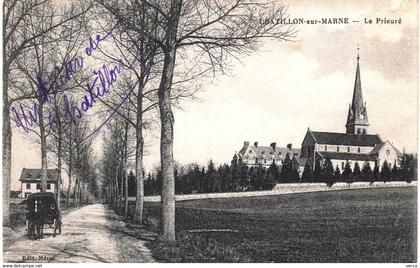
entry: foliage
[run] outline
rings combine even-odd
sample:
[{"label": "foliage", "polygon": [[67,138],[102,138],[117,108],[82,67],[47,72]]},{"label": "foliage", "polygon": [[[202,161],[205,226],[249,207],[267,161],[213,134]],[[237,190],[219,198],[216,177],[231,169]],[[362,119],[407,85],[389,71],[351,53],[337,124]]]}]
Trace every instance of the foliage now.
[{"label": "foliage", "polygon": [[327,157],[324,161],[322,168],[322,175],[324,182],[326,182],[329,187],[333,187],[332,186],[335,182],[334,173],[334,169],[331,161],[330,158]]},{"label": "foliage", "polygon": [[312,168],[309,162],[310,161],[306,161],[304,168],[304,170],[302,174],[301,182],[309,182],[311,180],[312,176]]},{"label": "foliage", "polygon": [[287,153],[282,165],[281,169],[280,176],[276,176],[277,180],[282,183],[288,183],[293,182],[293,174],[292,161],[290,157],[289,153]]},{"label": "foliage", "polygon": [[373,176],[372,168],[371,167],[369,162],[367,161],[365,161],[363,165],[362,172],[361,171],[361,176],[363,181],[371,181]]},{"label": "foliage", "polygon": [[355,162],[352,175],[353,177],[353,181],[360,181],[361,179],[361,172],[360,167],[358,163],[359,162]]},{"label": "foliage", "polygon": [[315,167],[313,172],[312,181],[313,182],[321,182],[322,180],[322,172],[321,168],[320,161],[316,160],[318,161],[315,161]]},{"label": "foliage", "polygon": [[344,169],[342,173],[342,177],[346,183],[347,182],[348,184],[352,183],[352,172],[349,161],[346,161],[346,163]]},{"label": "foliage", "polygon": [[380,173],[380,177],[384,182],[385,183],[389,181],[390,179],[391,172],[390,169],[389,165],[386,159],[383,163]]}]

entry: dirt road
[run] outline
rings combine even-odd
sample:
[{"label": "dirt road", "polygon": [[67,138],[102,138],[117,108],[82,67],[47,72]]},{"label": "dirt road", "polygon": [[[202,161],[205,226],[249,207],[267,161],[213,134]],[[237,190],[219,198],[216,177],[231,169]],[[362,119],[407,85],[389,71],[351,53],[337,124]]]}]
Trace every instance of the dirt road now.
[{"label": "dirt road", "polygon": [[52,229],[48,228],[44,229],[44,238],[39,240],[28,240],[23,229],[17,234],[13,235],[15,239],[9,243],[3,249],[3,258],[5,262],[73,262],[77,263],[86,262],[153,262],[154,260],[151,253],[145,245],[148,241],[154,239],[154,234],[146,231],[133,225],[127,225],[112,211],[102,204],[93,204],[63,214],[62,219],[62,234],[55,237],[52,236]]}]

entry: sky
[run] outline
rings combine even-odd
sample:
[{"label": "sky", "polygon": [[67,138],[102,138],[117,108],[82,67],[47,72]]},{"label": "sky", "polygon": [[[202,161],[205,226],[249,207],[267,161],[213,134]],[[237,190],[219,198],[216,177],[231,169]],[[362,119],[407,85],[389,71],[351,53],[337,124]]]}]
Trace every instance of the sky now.
[{"label": "sky", "polygon": [[[229,75],[219,76],[212,81],[206,81],[202,91],[198,94],[199,101],[183,103],[183,110],[175,110],[174,158],[181,163],[191,163],[206,164],[211,158],[218,164],[230,162],[234,153],[240,150],[244,141],[258,141],[260,145],[268,145],[274,141],[280,147],[292,142],[294,148],[299,148],[307,129],[318,131],[345,132],[346,118],[353,91],[358,43],[360,48],[360,63],[363,98],[366,103],[370,126],[368,130],[369,134],[379,134],[384,141],[389,140],[402,152],[417,153],[418,63],[417,59],[418,47],[417,2],[400,0],[386,1],[320,1],[291,0],[282,2],[288,5],[289,18],[316,19],[346,17],[352,22],[345,25],[295,25],[298,31],[296,39],[292,42],[265,41],[259,51],[249,56],[244,56],[233,66]],[[23,167],[40,168],[40,153],[34,144],[24,139],[24,134],[14,128],[12,148],[12,189],[20,189],[18,179]],[[149,169],[159,163],[159,130],[146,136],[147,148],[144,165]],[[376,18],[401,19],[401,24],[376,24]],[[365,18],[374,20],[372,25],[364,23]],[[96,151],[100,154],[99,145]]]}]

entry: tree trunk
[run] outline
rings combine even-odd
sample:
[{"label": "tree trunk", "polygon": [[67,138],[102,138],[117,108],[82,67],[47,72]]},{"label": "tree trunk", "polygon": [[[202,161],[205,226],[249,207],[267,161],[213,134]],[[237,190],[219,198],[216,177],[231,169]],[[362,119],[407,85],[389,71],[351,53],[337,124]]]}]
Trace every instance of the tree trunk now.
[{"label": "tree trunk", "polygon": [[78,190],[78,205],[80,206],[82,203],[82,196],[83,182],[80,181],[79,183]]},{"label": "tree trunk", "polygon": [[58,209],[61,209],[61,195],[62,179],[61,175],[62,167],[62,143],[62,138],[61,133],[58,133],[58,144],[57,155],[58,161],[57,165],[58,171],[58,180],[57,193],[57,197]]},{"label": "tree trunk", "polygon": [[41,148],[41,192],[46,192],[47,190],[48,168],[47,151],[46,136],[44,123],[43,112],[43,100],[41,96],[39,98],[39,126],[40,130]]},{"label": "tree trunk", "polygon": [[174,123],[174,118],[171,106],[171,89],[174,70],[175,66],[176,50],[176,39],[179,19],[182,7],[182,0],[173,0],[171,4],[170,17],[167,23],[167,27],[165,35],[166,42],[165,43],[166,48],[164,52],[164,66],[158,92],[161,124],[161,131],[160,148],[162,175],[163,177],[161,199],[161,229],[159,235],[159,240],[166,241],[175,241],[175,189],[174,172],[173,143],[174,131],[173,127]]},{"label": "tree trunk", "polygon": [[119,188],[118,175],[118,167],[116,167],[115,174],[115,194],[116,206],[114,207],[118,208],[119,206],[119,200],[118,196],[119,190],[118,192]]},{"label": "tree trunk", "polygon": [[67,192],[66,201],[66,206],[69,207],[70,197],[71,188],[72,176],[72,138],[72,127],[70,124],[69,131],[69,164],[68,162],[69,168],[69,173],[68,175],[69,179]]},{"label": "tree trunk", "polygon": [[125,171],[124,168],[125,170],[124,161],[124,155],[122,151],[122,165],[120,175],[121,175],[120,184],[120,194],[119,201],[121,206],[123,205],[122,201],[124,194],[124,175]]},{"label": "tree trunk", "polygon": [[139,90],[137,94],[137,102],[136,135],[136,152],[135,161],[136,165],[135,169],[136,175],[136,202],[133,221],[141,224],[143,220],[144,189],[143,164],[143,154],[144,142],[142,130],[143,130],[143,111],[142,106],[143,82],[140,77],[139,86]]},{"label": "tree trunk", "polygon": [[[123,176],[125,184],[125,192],[124,190],[125,203],[124,212],[125,218],[128,218],[128,176],[127,172],[128,150],[128,139],[129,123],[127,120],[125,123],[124,141],[123,164]],[[129,116],[129,111],[128,113],[128,118]]]},{"label": "tree trunk", "polygon": [[78,186],[80,183],[79,184],[79,179],[78,175],[76,175],[76,179],[75,184],[73,190],[73,205],[76,205],[77,195],[77,190]]},{"label": "tree trunk", "polygon": [[12,132],[11,127],[9,106],[8,93],[8,77],[9,71],[5,63],[5,59],[3,57],[3,122],[2,130],[3,140],[3,159],[2,157],[3,165],[3,196],[2,200],[3,214],[3,226],[10,226],[10,201],[11,179],[11,166],[12,154],[11,150],[12,144]]}]

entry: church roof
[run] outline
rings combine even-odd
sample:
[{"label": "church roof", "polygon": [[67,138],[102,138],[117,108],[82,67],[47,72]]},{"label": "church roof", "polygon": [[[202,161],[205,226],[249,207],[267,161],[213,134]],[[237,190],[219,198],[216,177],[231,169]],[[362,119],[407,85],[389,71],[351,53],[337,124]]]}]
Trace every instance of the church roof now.
[{"label": "church roof", "polygon": [[371,155],[367,154],[349,153],[329,152],[319,152],[325,160],[327,157],[331,159],[344,160],[363,161],[373,161],[374,159]]},{"label": "church roof", "polygon": [[352,146],[365,146],[374,147],[378,144],[383,143],[379,135],[359,134],[344,133],[322,132],[310,131],[316,143],[321,144],[337,145]]}]

